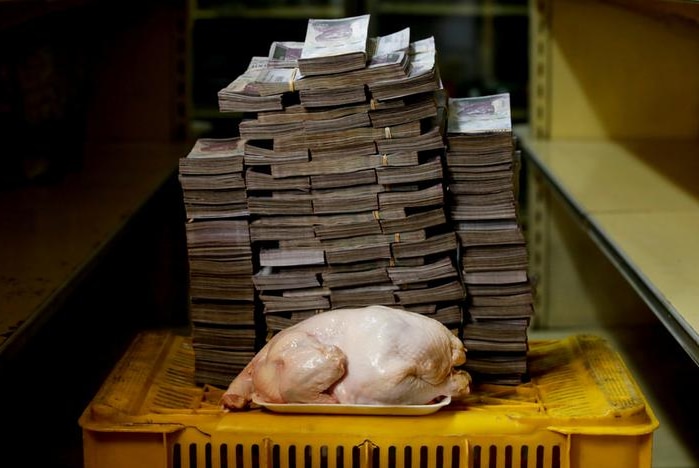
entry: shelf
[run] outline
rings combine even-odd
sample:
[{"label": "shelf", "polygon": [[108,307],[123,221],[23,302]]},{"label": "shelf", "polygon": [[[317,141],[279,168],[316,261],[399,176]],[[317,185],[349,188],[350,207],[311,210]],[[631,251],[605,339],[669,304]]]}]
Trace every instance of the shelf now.
[{"label": "shelf", "polygon": [[[699,365],[699,220],[699,190],[694,176],[699,168],[696,156],[699,144],[699,2],[682,0],[539,0],[530,4],[530,115],[528,126],[520,130],[525,159],[531,166],[528,176],[528,213],[531,255],[530,272],[540,280],[540,309],[546,322],[567,321],[572,314],[579,320],[584,308],[579,303],[594,304],[592,322],[616,312],[616,319],[633,322],[633,300],[642,300],[654,313],[654,323],[661,322],[692,360]],[[630,286],[634,289],[621,295],[618,286]],[[561,305],[568,301],[570,309],[561,314]]]},{"label": "shelf", "polygon": [[672,21],[669,16],[640,14],[641,4],[657,7],[656,13],[665,7],[677,4],[696,12],[699,8],[699,3],[636,0],[623,2],[639,7],[633,9],[608,1],[541,0],[533,3],[530,30],[531,86],[530,90],[532,135],[539,137],[555,138],[699,138],[699,24],[688,21]]},{"label": "shelf", "polygon": [[442,16],[461,16],[470,17],[493,16],[527,16],[528,10],[526,3],[521,5],[504,5],[492,2],[485,2],[481,4],[470,3],[460,4],[432,2],[425,3],[417,2],[396,2],[374,1],[375,6],[371,7],[377,14],[396,15]]},{"label": "shelf", "polygon": [[0,208],[5,215],[3,224],[12,227],[0,229],[0,262],[3,266],[0,276],[0,352],[0,360],[23,344],[40,326],[46,322],[80,280],[93,266],[135,214],[176,170],[178,159],[186,153],[186,144],[121,143],[89,145],[82,170],[70,174],[58,184],[47,186],[32,186],[0,193]]},{"label": "shelf", "polygon": [[238,18],[263,19],[267,18],[288,19],[329,18],[337,18],[345,16],[345,10],[343,6],[336,6],[332,5],[322,6],[312,6],[302,5],[259,8],[252,8],[244,5],[228,4],[217,8],[193,8],[190,14],[192,20]]},{"label": "shelf", "polygon": [[696,157],[699,141],[691,140],[548,140],[530,137],[528,127],[524,126],[516,129],[526,158],[560,197],[581,226],[616,267],[695,362],[699,363],[699,235],[699,188],[693,179],[699,168],[699,161]]},{"label": "shelf", "polygon": [[45,0],[41,1],[19,0],[5,0],[0,2],[0,32],[4,29],[13,27],[34,19],[43,17],[48,14],[67,11],[88,5],[92,3],[96,3],[95,0]]},{"label": "shelf", "polygon": [[690,21],[690,22],[699,23],[699,6],[696,0],[607,0],[607,1],[644,14],[661,18],[664,20],[671,19],[678,19]]},{"label": "shelf", "polygon": [[195,120],[198,119],[234,119],[239,118],[244,114],[237,112],[222,112],[217,108],[203,107],[198,108],[194,108],[191,112],[191,118]]}]

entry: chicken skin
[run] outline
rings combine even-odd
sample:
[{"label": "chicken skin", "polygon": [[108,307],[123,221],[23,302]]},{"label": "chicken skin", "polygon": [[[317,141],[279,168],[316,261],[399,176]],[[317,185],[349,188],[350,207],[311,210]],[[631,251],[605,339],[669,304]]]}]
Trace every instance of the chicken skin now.
[{"label": "chicken skin", "polygon": [[222,398],[222,406],[228,410],[244,408],[253,400],[269,403],[327,403],[381,405],[404,405],[427,404],[440,397],[449,396],[457,399],[469,393],[470,377],[467,372],[455,369],[466,361],[464,344],[441,323],[425,315],[383,306],[368,306],[360,308],[336,309],[318,314],[278,333],[263,347],[231,383]]}]

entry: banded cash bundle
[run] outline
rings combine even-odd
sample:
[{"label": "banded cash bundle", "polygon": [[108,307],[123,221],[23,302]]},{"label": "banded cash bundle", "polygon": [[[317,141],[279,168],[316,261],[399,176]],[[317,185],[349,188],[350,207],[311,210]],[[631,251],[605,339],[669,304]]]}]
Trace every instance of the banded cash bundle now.
[{"label": "banded cash bundle", "polygon": [[183,197],[186,214],[189,219],[202,219],[247,216],[247,209],[245,183],[243,177],[243,148],[242,141],[238,138],[226,139],[199,139],[185,158],[181,158],[179,162],[179,180],[183,193]]},{"label": "banded cash bundle", "polygon": [[309,19],[303,47],[298,62],[299,69],[304,76],[323,75],[345,72],[365,68],[368,54],[367,48],[370,15],[362,15],[354,17],[334,19]]},{"label": "banded cash bundle", "polygon": [[188,154],[179,161],[179,177],[187,219],[185,227],[188,261],[189,309],[195,358],[196,380],[203,383],[224,384],[230,377],[230,372],[242,369],[256,349],[255,292],[251,277],[253,270],[253,258],[248,225],[247,191],[243,174],[244,142],[238,138],[202,138],[197,140]]},{"label": "banded cash bundle", "polygon": [[263,75],[267,72],[269,60],[267,57],[252,57],[247,69],[243,74],[239,76],[228,85],[217,93],[219,109],[222,112],[256,112],[270,110],[280,110],[284,108],[282,101],[282,93],[266,95],[261,94],[258,84],[263,79]]},{"label": "banded cash bundle", "polygon": [[516,383],[521,381],[526,373],[527,330],[533,311],[533,292],[527,273],[527,249],[518,219],[517,202],[518,155],[515,148],[511,125],[509,94],[499,94],[473,98],[449,99],[446,155],[449,191],[449,211],[454,228],[462,246],[461,269],[469,299],[465,314],[463,338],[469,353],[467,367],[478,379],[497,383]]}]

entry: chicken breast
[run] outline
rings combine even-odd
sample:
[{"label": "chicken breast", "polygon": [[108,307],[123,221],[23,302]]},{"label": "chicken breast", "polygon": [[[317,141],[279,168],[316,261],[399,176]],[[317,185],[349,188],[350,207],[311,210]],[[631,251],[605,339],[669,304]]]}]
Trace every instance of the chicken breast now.
[{"label": "chicken breast", "polygon": [[462,397],[469,393],[470,377],[467,372],[455,369],[466,361],[464,344],[441,323],[424,315],[383,306],[369,306],[361,308],[336,309],[318,314],[278,333],[261,349],[245,368],[231,383],[221,399],[225,409],[237,409],[247,407],[252,399],[269,403],[325,403],[391,405],[427,404],[442,396]]}]

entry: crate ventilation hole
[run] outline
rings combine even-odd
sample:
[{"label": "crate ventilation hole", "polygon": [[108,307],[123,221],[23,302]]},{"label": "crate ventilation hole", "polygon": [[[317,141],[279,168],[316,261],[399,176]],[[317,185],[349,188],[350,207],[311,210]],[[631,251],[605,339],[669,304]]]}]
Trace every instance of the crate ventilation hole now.
[{"label": "crate ventilation hole", "polygon": [[494,468],[561,468],[561,446],[528,445],[499,447],[495,445],[485,446],[475,445],[471,447],[471,465],[461,463],[461,447],[456,445],[451,447],[437,446],[432,454],[427,446],[418,447],[404,446],[401,458],[398,452],[400,448],[389,445],[387,460],[381,460],[381,448],[371,447],[369,463],[362,464],[363,457],[361,447],[357,446],[349,447],[337,446],[333,455],[327,446],[321,446],[319,453],[313,455],[313,447],[309,445],[301,447],[291,445],[287,447],[288,452],[283,454],[281,445],[273,445],[269,464],[261,464],[259,445],[255,444],[247,447],[242,444],[221,444],[218,448],[219,463],[215,465],[211,443],[201,445],[193,443],[187,445],[175,444],[173,448],[173,468],[310,468],[318,466],[322,468]]}]

